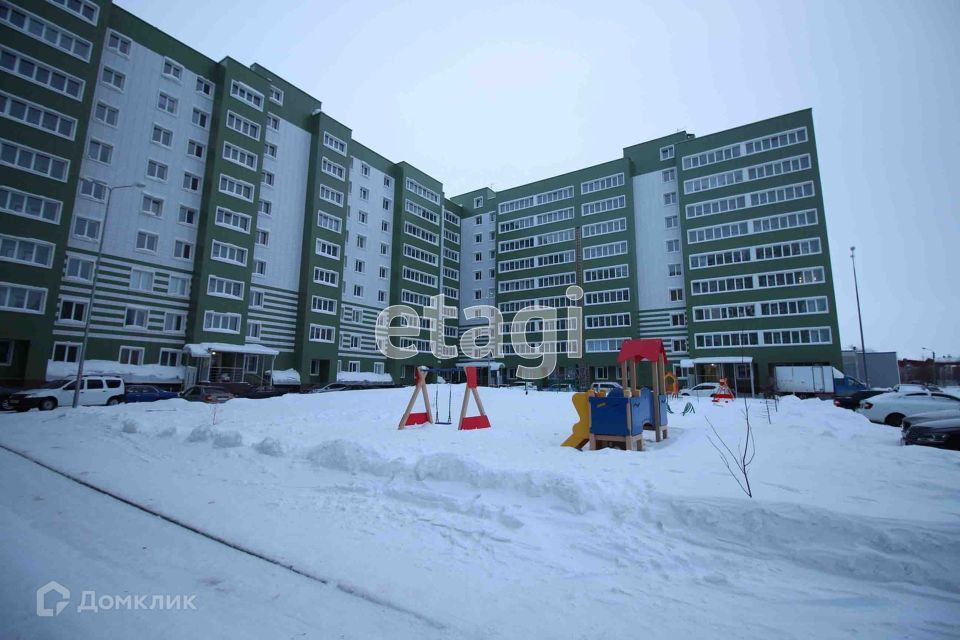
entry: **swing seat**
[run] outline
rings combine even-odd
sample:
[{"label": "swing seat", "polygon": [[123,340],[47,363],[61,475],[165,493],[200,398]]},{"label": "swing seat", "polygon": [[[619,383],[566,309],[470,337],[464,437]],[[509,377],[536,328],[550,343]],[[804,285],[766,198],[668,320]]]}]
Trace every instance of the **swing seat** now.
[{"label": "swing seat", "polygon": [[409,426],[425,424],[425,423],[430,422],[430,414],[425,412],[418,413],[410,413],[405,423],[405,426]]},{"label": "swing seat", "polygon": [[477,416],[471,416],[463,418],[460,428],[462,430],[470,430],[487,428],[491,427],[490,421],[486,415],[481,415]]}]

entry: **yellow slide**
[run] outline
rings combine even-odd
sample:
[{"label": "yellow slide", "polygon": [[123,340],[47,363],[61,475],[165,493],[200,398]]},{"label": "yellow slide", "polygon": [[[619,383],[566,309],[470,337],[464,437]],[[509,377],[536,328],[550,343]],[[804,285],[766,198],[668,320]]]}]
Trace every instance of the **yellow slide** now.
[{"label": "yellow slide", "polygon": [[572,402],[577,412],[579,419],[572,427],[573,430],[572,435],[563,442],[562,446],[567,446],[574,447],[580,450],[589,442],[590,426],[590,414],[589,397],[593,396],[596,394],[592,391],[576,393],[572,395]]}]

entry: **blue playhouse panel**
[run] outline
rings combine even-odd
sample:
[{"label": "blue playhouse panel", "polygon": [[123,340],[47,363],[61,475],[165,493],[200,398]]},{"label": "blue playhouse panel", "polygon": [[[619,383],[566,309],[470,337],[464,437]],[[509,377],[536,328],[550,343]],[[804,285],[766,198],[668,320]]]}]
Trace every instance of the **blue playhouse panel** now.
[{"label": "blue playhouse panel", "polygon": [[[593,397],[589,398],[591,414],[591,427],[590,432],[595,435],[627,436],[626,408],[629,400],[619,394],[605,397]],[[630,409],[632,413],[632,432],[628,435],[639,435],[642,431],[644,425],[653,425],[653,396],[652,391],[646,388],[641,388],[639,396],[629,399]],[[667,395],[660,395],[660,422],[662,427],[667,424]]]}]

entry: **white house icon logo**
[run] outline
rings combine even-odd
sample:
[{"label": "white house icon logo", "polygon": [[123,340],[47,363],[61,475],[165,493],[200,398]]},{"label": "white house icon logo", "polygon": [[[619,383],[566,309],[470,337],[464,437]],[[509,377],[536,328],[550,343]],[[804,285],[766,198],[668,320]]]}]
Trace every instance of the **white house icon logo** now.
[{"label": "white house icon logo", "polygon": [[[36,610],[37,616],[44,617],[52,617],[58,615],[65,609],[69,602],[70,596],[70,592],[67,588],[55,581],[51,581],[39,588],[36,593]],[[50,592],[54,592],[58,595],[60,599],[56,601],[53,608],[46,607],[46,597]]]}]

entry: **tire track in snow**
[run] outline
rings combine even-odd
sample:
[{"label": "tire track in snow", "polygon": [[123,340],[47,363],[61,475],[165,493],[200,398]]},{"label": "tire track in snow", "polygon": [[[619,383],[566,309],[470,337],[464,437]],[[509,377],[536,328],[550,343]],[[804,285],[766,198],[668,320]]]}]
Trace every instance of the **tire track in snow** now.
[{"label": "tire track in snow", "polygon": [[333,587],[346,594],[374,604],[414,618],[439,630],[447,630],[447,625],[420,613],[391,602],[376,595],[360,586],[336,579],[320,576],[238,544],[211,532],[203,530],[177,518],[138,503],[132,500],[38,460],[26,453],[0,443],[0,448],[42,468],[89,489],[198,535],[232,549],[289,571],[316,582]]}]

